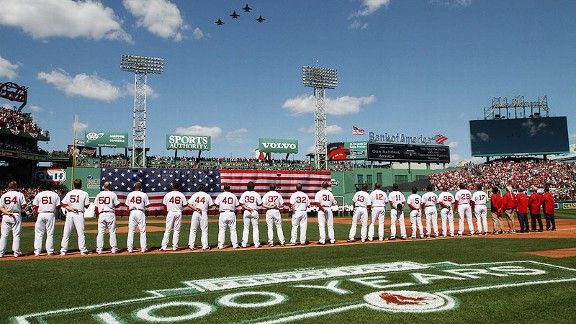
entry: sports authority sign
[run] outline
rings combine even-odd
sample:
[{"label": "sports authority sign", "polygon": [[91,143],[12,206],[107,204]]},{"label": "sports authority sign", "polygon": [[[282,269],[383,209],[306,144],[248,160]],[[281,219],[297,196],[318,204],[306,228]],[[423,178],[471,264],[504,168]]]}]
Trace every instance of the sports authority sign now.
[{"label": "sports authority sign", "polygon": [[128,133],[114,133],[108,132],[90,131],[85,132],[85,145],[91,147],[103,147],[124,148],[128,147]]},{"label": "sports authority sign", "polygon": [[298,141],[290,139],[281,139],[259,138],[259,151],[267,153],[298,153]]},{"label": "sports authority sign", "polygon": [[[440,312],[458,308],[474,307],[458,300],[458,296],[485,291],[507,290],[507,294],[523,294],[522,290],[514,288],[576,282],[576,269],[533,261],[515,261],[467,264],[444,262],[425,264],[406,261],[325,268],[311,268],[282,272],[230,277],[195,279],[182,282],[181,287],[147,291],[143,297],[27,314],[11,318],[14,323],[87,322],[114,324],[132,321],[143,322],[182,322],[197,319],[221,322],[227,318],[239,322],[262,323],[284,323],[309,319],[318,321],[328,315],[364,312],[409,313],[421,313]],[[238,309],[251,309],[241,313]]]},{"label": "sports authority sign", "polygon": [[182,135],[173,134],[169,135],[166,135],[166,149],[173,150],[211,150],[211,136],[197,135]]}]

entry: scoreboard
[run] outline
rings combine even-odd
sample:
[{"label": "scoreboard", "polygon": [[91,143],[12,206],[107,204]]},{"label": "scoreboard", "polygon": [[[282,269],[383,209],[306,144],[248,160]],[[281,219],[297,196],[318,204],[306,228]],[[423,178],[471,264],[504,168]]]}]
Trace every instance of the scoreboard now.
[{"label": "scoreboard", "polygon": [[428,163],[450,163],[450,151],[448,146],[432,145],[418,145],[400,144],[378,143],[368,143],[368,161],[375,161],[407,162]]}]

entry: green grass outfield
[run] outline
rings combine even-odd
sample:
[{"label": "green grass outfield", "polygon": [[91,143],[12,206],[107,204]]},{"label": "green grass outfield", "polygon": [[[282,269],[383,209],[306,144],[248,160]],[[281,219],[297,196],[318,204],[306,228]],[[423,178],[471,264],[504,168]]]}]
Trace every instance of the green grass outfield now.
[{"label": "green grass outfield", "polygon": [[[58,313],[22,318],[31,323],[99,323],[157,322],[162,319],[181,319],[186,322],[202,307],[209,314],[193,319],[202,322],[253,322],[291,318],[310,323],[323,321],[364,323],[377,322],[492,322],[571,323],[575,321],[576,270],[576,257],[553,259],[526,254],[522,252],[576,247],[574,238],[537,238],[515,239],[474,237],[436,240],[376,243],[297,248],[249,249],[184,253],[144,254],[66,258],[56,256],[22,260],[5,259],[0,262],[0,318],[2,322],[15,321],[19,316],[54,311]],[[202,279],[277,273],[285,272],[408,261],[428,268],[387,273],[369,273],[332,277],[328,276],[295,282],[287,282],[224,290],[199,292],[189,289],[168,290],[187,287],[181,282]],[[405,290],[436,293],[450,291],[455,303],[454,308],[428,313],[396,313],[364,307],[364,296],[382,290]],[[33,227],[25,227],[22,236],[22,251],[32,251]],[[277,303],[255,308],[243,308],[225,303],[227,298],[239,304],[261,304],[268,301]],[[158,248],[163,232],[148,233],[149,246]],[[186,217],[180,237],[181,247],[187,243],[190,217]],[[349,225],[336,225],[336,238],[343,241],[347,236]],[[323,285],[334,284],[340,293],[324,289],[295,287],[301,285]],[[308,238],[314,243],[318,236],[317,223],[309,223]],[[215,245],[217,228],[216,223],[210,223],[210,243]],[[55,248],[59,249],[63,226],[59,223],[55,236]],[[466,276],[453,274],[463,268],[483,272]],[[266,241],[266,223],[260,221],[260,241]],[[90,233],[87,237],[88,248],[94,250],[95,235]],[[561,212],[557,217],[576,218],[576,212]],[[126,235],[119,234],[119,248],[125,248]],[[229,294],[255,292],[265,295],[241,295],[235,298]],[[284,222],[284,234],[289,239],[290,225]],[[162,296],[145,293],[152,290],[164,290]],[[472,265],[432,264],[445,261]],[[73,233],[70,249],[76,248],[76,237]],[[381,290],[377,285],[395,285]],[[242,231],[238,223],[239,238]],[[86,230],[95,229],[91,224]]]}]

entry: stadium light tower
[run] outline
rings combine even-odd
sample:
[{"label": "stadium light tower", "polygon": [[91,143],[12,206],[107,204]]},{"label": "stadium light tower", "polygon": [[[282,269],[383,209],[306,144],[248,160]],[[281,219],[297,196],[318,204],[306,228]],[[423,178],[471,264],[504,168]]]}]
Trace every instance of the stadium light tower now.
[{"label": "stadium light tower", "polygon": [[334,89],[337,85],[337,69],[321,67],[303,66],[302,70],[303,74],[303,85],[314,89],[314,95],[316,103],[316,108],[314,114],[315,148],[314,154],[316,169],[327,169],[327,144],[326,121],[326,114],[324,100],[325,89]]},{"label": "stadium light tower", "polygon": [[120,67],[124,71],[133,72],[135,76],[134,87],[133,127],[132,128],[132,148],[131,167],[146,167],[146,141],[147,111],[146,96],[147,74],[159,74],[163,72],[164,64],[164,60],[161,58],[127,55],[122,55]]}]

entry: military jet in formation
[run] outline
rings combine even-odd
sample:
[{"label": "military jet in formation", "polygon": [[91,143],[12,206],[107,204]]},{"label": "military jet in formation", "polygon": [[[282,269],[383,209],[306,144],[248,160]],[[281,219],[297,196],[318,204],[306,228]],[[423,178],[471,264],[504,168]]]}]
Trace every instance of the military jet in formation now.
[{"label": "military jet in formation", "polygon": [[[228,15],[234,19],[239,19],[240,15],[234,9],[233,12],[230,14]],[[248,13],[253,10],[247,3],[242,9],[243,11]],[[216,24],[219,26],[221,26],[226,23],[219,18],[215,23]],[[259,23],[261,23],[267,20],[260,15],[256,20]]]}]

